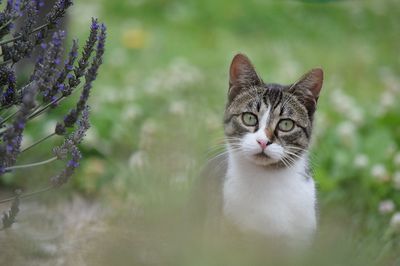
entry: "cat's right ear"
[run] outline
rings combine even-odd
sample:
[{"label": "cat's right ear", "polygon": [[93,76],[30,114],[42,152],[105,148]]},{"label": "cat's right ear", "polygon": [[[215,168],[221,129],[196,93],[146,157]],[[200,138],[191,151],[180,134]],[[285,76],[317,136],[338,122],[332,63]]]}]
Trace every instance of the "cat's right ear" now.
[{"label": "cat's right ear", "polygon": [[243,54],[236,54],[233,59],[230,68],[230,73],[229,86],[228,97],[229,101],[233,100],[237,94],[239,94],[241,90],[251,86],[257,85],[261,85],[262,83],[261,79],[258,76],[251,62],[248,57]]}]

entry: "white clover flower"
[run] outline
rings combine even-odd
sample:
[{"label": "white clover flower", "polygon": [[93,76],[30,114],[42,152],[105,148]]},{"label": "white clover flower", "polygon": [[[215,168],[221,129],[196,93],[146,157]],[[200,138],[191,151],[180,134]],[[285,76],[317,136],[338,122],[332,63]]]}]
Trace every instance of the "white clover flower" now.
[{"label": "white clover flower", "polygon": [[139,145],[140,149],[146,150],[147,149],[154,143],[154,133],[155,135],[157,129],[157,125],[154,121],[150,120],[147,120],[143,125],[141,129],[140,136],[140,140]]},{"label": "white clover flower", "polygon": [[380,213],[383,214],[388,214],[394,211],[395,209],[395,205],[393,201],[389,199],[390,200],[385,200],[380,202],[378,208]]},{"label": "white clover flower", "polygon": [[108,103],[113,103],[118,102],[120,98],[119,99],[118,93],[115,93],[115,88],[110,86],[104,86],[98,91],[101,92],[97,95],[100,95],[95,97],[99,98],[100,103],[101,102]]},{"label": "white clover flower", "polygon": [[364,168],[368,165],[369,161],[369,157],[368,159],[367,155],[363,154],[357,154],[354,159],[354,163],[355,167],[360,168]]},{"label": "white clover flower", "polygon": [[144,85],[144,89],[146,93],[153,94],[159,94],[161,90],[169,91],[189,87],[187,86],[198,82],[202,78],[202,74],[200,70],[195,66],[191,64],[184,58],[176,58],[171,62],[167,68],[161,71],[156,71],[149,79],[145,80]]},{"label": "white clover flower", "polygon": [[144,91],[148,94],[152,95],[156,95],[158,93],[164,88],[163,84],[163,80],[164,76],[161,72],[158,72],[144,82]]},{"label": "white clover flower", "polygon": [[394,157],[393,161],[396,166],[400,166],[400,152],[397,152],[394,156]]},{"label": "white clover flower", "polygon": [[120,94],[121,94],[121,98],[126,102],[134,102],[132,101],[136,100],[136,93],[138,89],[134,86],[133,85],[129,85],[122,90]]},{"label": "white clover flower", "polygon": [[386,155],[390,157],[394,156],[395,153],[397,149],[397,147],[394,143],[390,143],[386,148],[385,151]]},{"label": "white clover flower", "polygon": [[351,112],[354,108],[355,104],[352,98],[346,94],[345,94],[341,88],[337,88],[332,91],[330,99],[333,106],[338,113],[344,114],[346,115]]},{"label": "white clover flower", "polygon": [[349,113],[348,116],[350,120],[359,125],[360,123],[361,125],[364,121],[364,116],[363,111],[357,108],[352,108]]},{"label": "white clover flower", "polygon": [[157,123],[155,121],[151,120],[146,120],[148,121],[145,121],[143,125],[141,130],[142,134],[154,134],[156,132],[157,128]]},{"label": "white clover flower", "polygon": [[195,66],[191,64],[184,58],[177,58],[171,63],[170,68],[170,76],[174,76],[179,77],[178,82],[182,84],[176,84],[185,86],[185,84],[197,82],[200,79],[202,75],[199,69]]},{"label": "white clover flower", "polygon": [[126,107],[125,107],[121,113],[124,120],[133,120],[137,118],[142,112],[142,111],[139,106],[134,105],[130,105]]},{"label": "white clover flower", "polygon": [[380,105],[385,108],[389,108],[393,106],[395,104],[395,100],[396,98],[393,93],[389,91],[386,91],[382,93],[380,101]]},{"label": "white clover flower", "polygon": [[385,89],[393,92],[396,93],[400,92],[400,79],[393,73],[392,69],[391,69],[387,67],[382,67],[379,71],[380,78],[384,85],[385,85]]},{"label": "white clover flower", "polygon": [[398,189],[399,191],[400,189],[400,171],[396,171],[393,175],[393,182],[394,188]]},{"label": "white clover flower", "polygon": [[186,106],[185,102],[181,101],[175,101],[171,103],[169,107],[169,111],[171,114],[178,115],[184,115],[186,111]]},{"label": "white clover flower", "polygon": [[128,164],[131,169],[142,168],[144,165],[146,161],[147,157],[145,153],[146,152],[140,151],[136,151],[130,156]]},{"label": "white clover flower", "polygon": [[337,132],[342,139],[346,139],[349,138],[354,137],[355,131],[356,131],[356,127],[355,127],[354,123],[353,123],[349,121],[344,121],[346,122],[343,122],[337,126]]},{"label": "white clover flower", "polygon": [[376,164],[372,167],[371,171],[371,175],[378,181],[384,182],[389,180],[389,175],[388,177],[387,171],[384,165],[380,164]]},{"label": "white clover flower", "polygon": [[397,213],[394,213],[391,219],[390,223],[390,227],[396,232],[400,232],[400,212],[395,212]]}]

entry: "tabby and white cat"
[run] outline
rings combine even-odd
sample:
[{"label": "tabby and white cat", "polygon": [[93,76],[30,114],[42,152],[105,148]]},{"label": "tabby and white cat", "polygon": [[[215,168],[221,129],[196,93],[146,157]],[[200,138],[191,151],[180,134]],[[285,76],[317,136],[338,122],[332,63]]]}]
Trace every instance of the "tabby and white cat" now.
[{"label": "tabby and white cat", "polygon": [[222,212],[225,220],[242,231],[248,231],[271,238],[295,240],[308,242],[312,237],[317,225],[316,218],[316,194],[314,182],[309,170],[308,159],[308,149],[312,130],[313,118],[323,79],[323,72],[320,68],[313,69],[292,85],[265,84],[258,75],[249,59],[244,54],[236,54],[231,64],[228,97],[224,118],[224,128],[228,153],[226,171],[222,183]]}]

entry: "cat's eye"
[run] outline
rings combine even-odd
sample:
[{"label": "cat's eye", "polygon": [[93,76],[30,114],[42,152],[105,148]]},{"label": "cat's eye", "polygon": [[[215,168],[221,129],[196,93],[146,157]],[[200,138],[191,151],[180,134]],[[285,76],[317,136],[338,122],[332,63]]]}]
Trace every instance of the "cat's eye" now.
[{"label": "cat's eye", "polygon": [[278,124],[278,129],[284,132],[288,132],[292,130],[293,130],[294,126],[295,125],[293,121],[289,119],[282,119]]},{"label": "cat's eye", "polygon": [[255,114],[247,112],[242,114],[242,119],[243,123],[247,126],[253,126],[257,125],[258,121],[257,116]]}]

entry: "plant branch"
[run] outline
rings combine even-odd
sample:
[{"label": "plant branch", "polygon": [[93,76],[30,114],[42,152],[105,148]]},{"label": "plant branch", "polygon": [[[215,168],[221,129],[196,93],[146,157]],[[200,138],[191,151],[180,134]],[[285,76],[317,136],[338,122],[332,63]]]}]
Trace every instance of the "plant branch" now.
[{"label": "plant branch", "polygon": [[3,170],[8,171],[18,169],[20,169],[32,167],[38,166],[50,163],[58,159],[58,158],[59,157],[55,156],[51,158],[46,160],[34,163],[21,165],[17,165],[9,167],[7,167]]},{"label": "plant branch", "polygon": [[52,133],[47,136],[42,138],[34,143],[27,147],[22,150],[21,149],[21,153],[26,151],[30,149],[44,141],[55,135],[55,132]]},{"label": "plant branch", "polygon": [[[13,42],[22,38],[22,35],[20,35],[18,36],[7,40],[1,41],[0,42],[0,46],[2,46],[9,43]],[[31,34],[35,33],[43,29],[44,29],[49,26],[49,23],[46,23],[32,30],[30,33]],[[0,54],[1,57],[4,54]]]},{"label": "plant branch", "polygon": [[[24,194],[19,196],[20,199],[25,198],[31,197],[31,196],[48,191],[52,189],[54,187],[52,186],[48,186],[44,188],[39,190]],[[6,203],[14,200],[16,198],[15,196],[13,197],[7,198],[0,200],[0,204]]]}]

